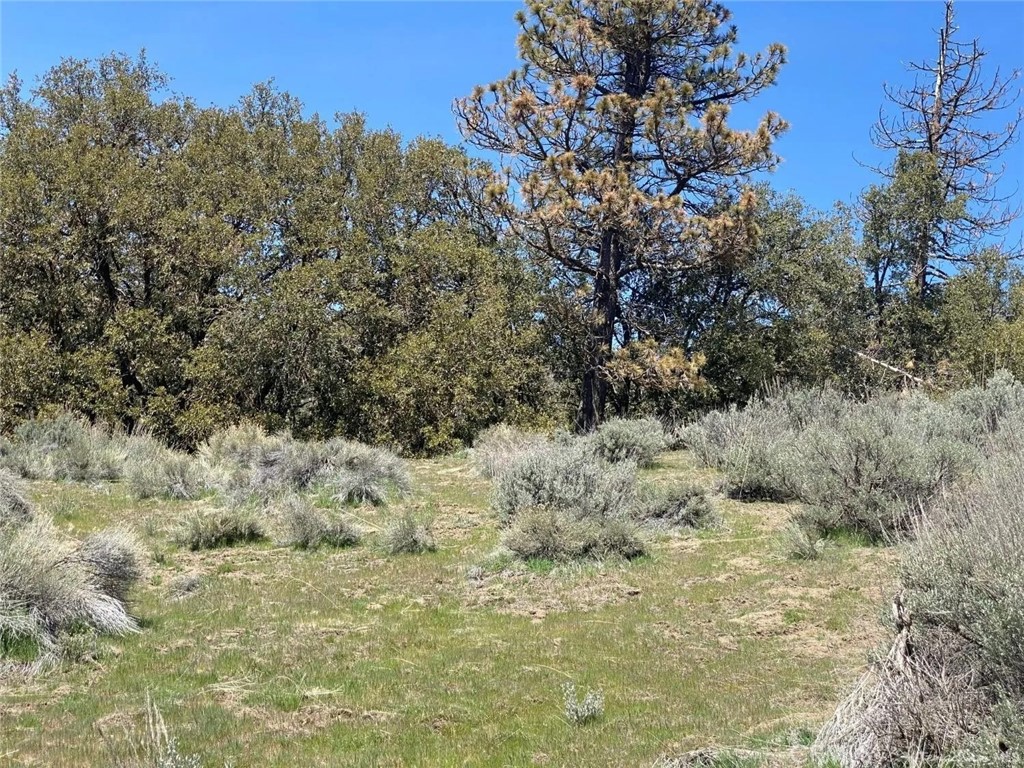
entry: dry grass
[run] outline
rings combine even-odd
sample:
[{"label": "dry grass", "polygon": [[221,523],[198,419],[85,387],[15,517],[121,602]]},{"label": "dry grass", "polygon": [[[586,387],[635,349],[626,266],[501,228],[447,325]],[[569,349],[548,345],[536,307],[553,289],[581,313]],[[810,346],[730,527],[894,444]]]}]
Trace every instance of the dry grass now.
[{"label": "dry grass", "polygon": [[[131,592],[143,632],[99,641],[99,663],[68,664],[32,680],[0,680],[0,753],[17,765],[104,766],[110,761],[96,725],[143,724],[149,690],[182,754],[202,756],[204,765],[267,766],[326,765],[642,765],[714,744],[752,748],[798,728],[816,730],[862,665],[865,651],[879,641],[876,612],[887,596],[892,552],[837,543],[815,562],[790,562],[778,552],[777,534],[791,513],[785,506],[712,499],[723,525],[708,531],[665,531],[651,542],[649,555],[638,560],[559,564],[492,560],[501,532],[489,505],[490,485],[462,458],[413,461],[411,498],[389,508],[361,507],[352,514],[371,540],[367,546],[305,551],[263,543],[194,552],[173,545],[172,537],[190,515],[210,512],[211,501],[136,500],[120,482],[97,488],[33,482],[29,492],[41,510],[70,493],[73,501],[60,523],[81,535],[126,521],[144,533],[146,548],[157,554],[149,576]],[[430,512],[439,551],[421,556],[389,557],[373,541],[406,510],[420,517]],[[643,482],[711,484],[716,478],[685,453],[670,453],[642,473]],[[604,693],[604,715],[582,729],[565,721],[562,683]]]}]

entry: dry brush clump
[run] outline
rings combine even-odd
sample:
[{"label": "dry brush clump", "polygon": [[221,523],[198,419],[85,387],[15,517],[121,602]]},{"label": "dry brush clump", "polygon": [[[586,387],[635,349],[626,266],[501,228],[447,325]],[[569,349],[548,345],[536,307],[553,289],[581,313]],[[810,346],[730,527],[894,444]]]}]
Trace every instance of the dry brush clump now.
[{"label": "dry brush clump", "polygon": [[285,532],[285,543],[298,549],[310,550],[325,546],[337,548],[351,546],[360,543],[362,535],[359,529],[343,518],[333,517],[323,510],[317,508],[308,500],[296,495],[291,495],[282,498],[275,504],[277,512]]},{"label": "dry brush clump", "polygon": [[262,515],[252,508],[246,507],[220,507],[192,513],[186,520],[176,536],[178,544],[193,551],[226,547],[244,543],[255,543],[263,541],[268,538],[266,525]]},{"label": "dry brush clump", "polygon": [[0,467],[0,530],[10,526],[19,525],[30,520],[33,515],[32,506],[27,497],[27,490],[24,485],[15,474]]},{"label": "dry brush clump", "polygon": [[406,510],[388,523],[381,534],[381,546],[388,555],[417,554],[436,551],[437,547],[436,539],[433,534],[431,520],[427,517],[418,516],[410,510]]},{"label": "dry brush clump", "polygon": [[127,610],[125,602],[128,590],[142,576],[144,553],[135,537],[122,530],[98,532],[80,544],[59,531],[46,515],[35,515],[32,519],[0,532],[0,657],[10,652],[34,655],[53,650],[62,636],[85,629],[112,634],[123,634],[136,631],[138,626]]},{"label": "dry brush clump", "polygon": [[140,499],[163,498],[181,500],[197,499],[213,485],[209,468],[194,456],[168,448],[154,438],[147,435],[135,435],[130,440],[130,453],[125,468],[125,479],[131,492]]},{"label": "dry brush clump", "polygon": [[742,410],[734,408],[724,412],[712,412],[683,430],[683,443],[689,448],[707,465],[723,471],[726,478],[726,491],[731,497],[748,500],[786,501],[794,497],[789,474],[789,467],[796,439],[796,429],[785,410],[766,400],[755,400]]},{"label": "dry brush clump", "polygon": [[648,486],[641,488],[631,509],[631,517],[641,523],[663,526],[699,529],[713,528],[719,525],[721,521],[706,490],[699,486],[686,483],[668,487]]},{"label": "dry brush clump", "polygon": [[874,663],[819,735],[814,749],[820,757],[834,760],[843,768],[873,768],[877,766],[1024,765],[1024,453],[1017,451],[998,453],[976,481],[950,494],[918,523],[915,542],[907,548],[901,570],[902,591],[893,604],[894,641],[887,655]]},{"label": "dry brush clump", "polygon": [[389,450],[339,438],[323,441],[299,441],[284,433],[268,435],[253,425],[243,425],[215,435],[199,449],[199,456],[214,478],[212,482],[237,499],[258,499],[266,503],[279,495],[325,489],[341,504],[360,503],[384,504],[393,497],[407,495],[410,489],[410,478],[406,462]]},{"label": "dry brush clump", "polygon": [[144,577],[146,556],[142,542],[132,530],[124,527],[115,527],[96,532],[87,536],[80,545],[78,554],[82,562],[92,575],[96,583],[103,592],[125,603],[129,589]]},{"label": "dry brush clump", "polygon": [[567,682],[562,685],[563,699],[563,709],[566,720],[573,726],[582,726],[600,719],[604,713],[604,693],[600,690],[588,690],[581,699],[578,695],[574,682]]},{"label": "dry brush clump", "polygon": [[203,762],[199,756],[182,752],[166,726],[161,713],[148,692],[145,713],[145,727],[141,730],[133,730],[125,725],[123,734],[115,735],[97,724],[96,728],[105,746],[111,768],[202,768]]}]

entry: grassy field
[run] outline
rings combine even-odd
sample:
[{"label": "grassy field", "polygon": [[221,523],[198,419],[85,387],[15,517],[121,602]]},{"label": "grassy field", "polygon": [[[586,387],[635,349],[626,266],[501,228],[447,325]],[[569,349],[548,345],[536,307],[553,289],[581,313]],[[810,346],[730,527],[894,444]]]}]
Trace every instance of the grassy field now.
[{"label": "grassy field", "polygon": [[[837,543],[817,562],[787,561],[776,538],[791,511],[783,506],[714,500],[726,524],[716,531],[658,536],[651,555],[634,562],[555,568],[541,561],[503,572],[476,568],[496,548],[499,534],[488,504],[491,483],[478,477],[464,457],[413,462],[414,494],[406,503],[357,510],[368,535],[364,544],[350,549],[303,552],[268,544],[192,553],[170,543],[184,516],[206,502],[135,501],[121,484],[81,485],[33,482],[34,499],[76,536],[124,520],[137,527],[154,553],[149,575],[133,596],[143,632],[82,649],[84,658],[27,681],[0,681],[0,761],[16,765],[105,766],[143,732],[148,696],[159,709],[183,753],[200,755],[207,766],[316,766],[469,765],[634,766],[711,744],[786,751],[817,729],[880,637],[877,615],[891,586],[892,552]],[[373,532],[408,504],[432,516],[439,549],[436,553],[387,557],[375,545]],[[567,681],[605,693],[605,715],[595,723],[574,727],[564,718],[561,685]],[[711,485],[715,477],[684,453],[670,453],[644,475],[655,478],[685,478]],[[179,597],[175,584],[186,575],[200,576],[199,589]]]}]

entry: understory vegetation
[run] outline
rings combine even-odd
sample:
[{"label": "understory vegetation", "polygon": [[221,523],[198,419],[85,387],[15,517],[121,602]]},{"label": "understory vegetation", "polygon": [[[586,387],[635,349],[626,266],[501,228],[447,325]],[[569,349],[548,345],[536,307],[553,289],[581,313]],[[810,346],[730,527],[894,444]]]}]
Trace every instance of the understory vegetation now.
[{"label": "understory vegetation", "polygon": [[801,502],[805,507],[794,520],[811,539],[843,533],[857,534],[876,542],[904,536],[957,482],[972,478],[991,457],[999,452],[1007,434],[1024,422],[1024,386],[1007,372],[999,372],[984,386],[966,389],[942,399],[916,392],[882,395],[858,401],[833,390],[785,390],[758,398],[744,408],[711,413],[682,430],[682,439],[704,463],[724,473],[726,493],[735,498]]},{"label": "understory vegetation", "polygon": [[[983,386],[938,399],[917,392],[855,400],[834,391],[782,390],[739,410],[710,414],[684,427],[666,428],[657,420],[616,421],[590,435],[523,433],[506,425],[482,433],[467,457],[448,459],[429,471],[381,449],[341,440],[303,442],[247,423],[215,434],[192,455],[152,446],[152,439],[93,426],[65,414],[32,423],[5,444],[0,484],[0,636],[8,685],[42,684],[55,675],[75,675],[76,665],[122,635],[121,654],[150,647],[148,616],[211,597],[210,579],[227,579],[246,562],[265,563],[284,581],[274,590],[312,590],[329,616],[341,608],[335,586],[312,573],[286,576],[310,557],[328,568],[338,556],[374,570],[387,558],[405,579],[421,568],[457,607],[470,596],[500,594],[498,606],[536,588],[574,591],[594,589],[608,575],[640,582],[672,603],[683,592],[702,606],[697,584],[749,584],[747,551],[765,559],[765,589],[781,567],[800,580],[873,559],[899,545],[899,585],[891,624],[857,636],[861,652],[887,634],[892,647],[882,651],[815,739],[774,746],[748,741],[702,753],[764,766],[788,753],[801,766],[837,764],[844,768],[988,759],[1011,766],[1022,745],[1021,606],[1017,606],[1024,490],[1024,385],[1002,372]],[[550,715],[584,733],[614,718],[626,689],[607,687],[607,675],[591,673],[592,688],[582,697],[567,688],[551,698]],[[67,505],[40,508],[31,497],[52,486],[92,496],[92,514],[110,521],[73,537],[59,520],[80,515]],[[132,466],[143,455],[184,469],[155,477],[196,477],[195,493],[178,493],[174,482],[142,494]],[[804,627],[808,610],[824,610],[830,655],[850,620],[833,608],[787,608],[777,627]],[[83,457],[103,455],[101,478],[82,469],[75,480],[50,468],[91,466]],[[861,605],[863,627],[891,591],[882,585]],[[152,510],[144,520],[102,512],[112,497],[127,510]],[[668,583],[654,573],[677,567],[703,575]],[[220,754],[220,747],[188,743],[188,753]],[[746,641],[724,634],[714,653]],[[682,455],[710,466],[679,470]],[[186,561],[203,570],[169,578]],[[715,631],[743,632],[732,617]],[[819,720],[804,723],[808,734],[829,714],[820,709]],[[364,600],[346,610],[379,611]],[[858,661],[849,659],[845,679],[853,678]],[[698,562],[723,547],[733,553]],[[668,448],[681,441],[688,453]],[[145,611],[135,607],[141,589]]]},{"label": "understory vegetation", "polygon": [[941,400],[918,393],[853,401],[834,392],[783,391],[756,401],[743,410],[711,414],[685,429],[682,437],[705,462],[724,471],[726,488],[736,498],[793,499],[803,503],[784,535],[792,557],[806,561],[821,558],[826,538],[854,534],[873,542],[904,543],[899,588],[892,605],[892,646],[880,655],[818,736],[814,752],[847,768],[893,765],[1015,765],[1021,758],[1024,741],[1024,682],[1019,665],[1024,627],[1021,546],[1024,527],[1024,386],[1007,372],[999,372],[984,386],[963,390]]}]

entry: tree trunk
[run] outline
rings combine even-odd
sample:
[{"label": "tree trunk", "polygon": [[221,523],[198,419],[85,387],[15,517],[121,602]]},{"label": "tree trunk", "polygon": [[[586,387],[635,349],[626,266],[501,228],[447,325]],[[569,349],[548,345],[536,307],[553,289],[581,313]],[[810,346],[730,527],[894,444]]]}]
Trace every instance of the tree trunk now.
[{"label": "tree trunk", "polygon": [[[588,364],[583,376],[583,389],[580,412],[577,419],[577,430],[581,432],[593,431],[604,417],[608,396],[608,383],[602,372],[612,352],[615,326],[619,318],[619,275],[625,256],[619,232],[612,226],[602,232],[598,269],[594,281],[594,299],[592,328]],[[628,177],[633,177],[633,140],[637,123],[636,113],[628,110],[617,127],[613,158],[614,167],[625,170]],[[634,53],[626,58],[623,76],[623,91],[631,97],[639,100],[644,93],[650,76],[649,62],[641,55]]]},{"label": "tree trunk", "polygon": [[608,229],[602,236],[600,254],[600,266],[595,277],[593,311],[587,365],[583,375],[581,405],[576,424],[577,430],[583,434],[596,428],[603,418],[607,402],[608,384],[603,371],[611,353],[617,310],[617,287],[615,283],[615,268],[613,255],[615,235],[614,231]]}]

